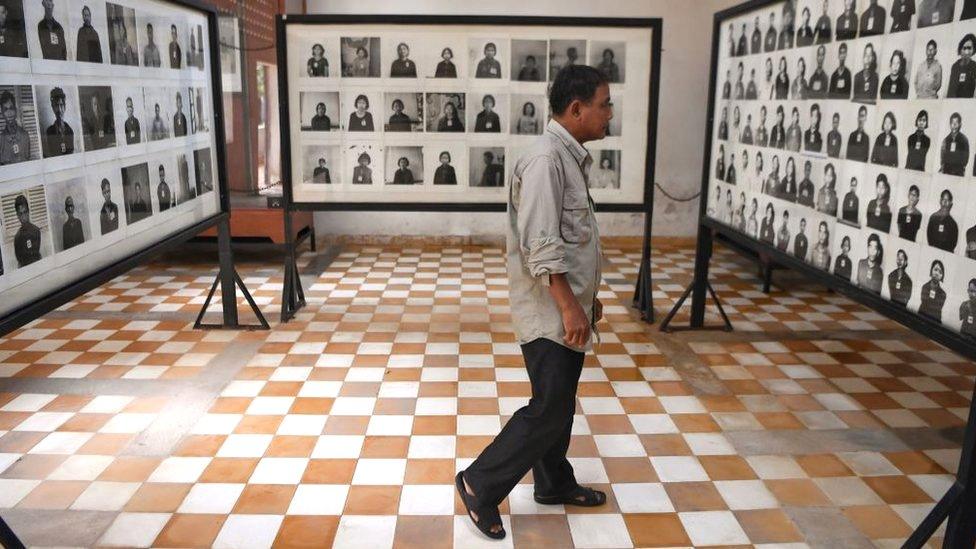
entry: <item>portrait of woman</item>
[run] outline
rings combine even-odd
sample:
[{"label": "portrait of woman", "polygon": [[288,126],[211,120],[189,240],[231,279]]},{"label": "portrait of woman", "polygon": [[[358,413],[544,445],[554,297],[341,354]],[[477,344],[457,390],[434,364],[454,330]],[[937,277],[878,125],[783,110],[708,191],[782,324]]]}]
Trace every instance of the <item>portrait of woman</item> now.
[{"label": "portrait of woman", "polygon": [[871,163],[892,167],[897,167],[898,163],[898,141],[897,137],[894,133],[897,128],[897,123],[893,113],[890,111],[884,115],[882,126],[882,131],[876,138],[872,149],[871,158]]},{"label": "portrait of woman", "polygon": [[867,219],[867,227],[887,233],[890,229],[892,214],[889,204],[890,196],[890,186],[887,176],[883,173],[878,175],[876,183],[876,196],[868,202]]},{"label": "portrait of woman", "polygon": [[926,110],[923,109],[918,112],[915,123],[916,131],[911,134],[907,140],[907,145],[908,149],[905,169],[920,171],[925,171],[926,159],[931,143],[931,139],[927,136],[925,132],[929,124],[929,116]]},{"label": "portrait of woman", "polygon": [[774,226],[775,220],[775,210],[773,204],[770,203],[766,205],[764,216],[761,223],[759,239],[764,242],[770,245],[774,245],[775,237],[775,230]]},{"label": "portrait of woman", "polygon": [[777,194],[779,198],[792,202],[796,202],[797,198],[797,183],[795,162],[793,157],[789,157],[786,162],[785,170],[785,174],[780,183]]},{"label": "portrait of woman", "polygon": [[797,61],[797,74],[791,85],[791,99],[798,100],[802,100],[807,98],[808,88],[808,84],[806,76],[806,62],[804,58],[800,57]]},{"label": "portrait of woman", "polygon": [[403,102],[400,98],[393,100],[391,107],[393,113],[388,120],[388,124],[386,127],[386,131],[397,132],[408,132],[412,130],[412,123],[409,117],[403,112],[405,107]]},{"label": "portrait of woman", "polygon": [[775,93],[774,98],[778,100],[784,100],[788,99],[790,88],[790,79],[787,72],[787,62],[785,57],[781,56],[778,63],[778,73],[777,73],[774,85]]},{"label": "portrait of woman", "polygon": [[439,164],[434,174],[433,184],[438,185],[456,185],[457,181],[455,169],[451,164],[452,159],[449,151],[442,151],[439,155]]},{"label": "portrait of woman", "polygon": [[610,155],[603,155],[600,159],[599,167],[591,174],[590,181],[590,188],[596,189],[619,188],[619,181],[613,164],[613,160]]},{"label": "portrait of woman", "polygon": [[782,149],[786,147],[785,111],[782,105],[777,105],[776,114],[776,121],[771,131],[770,135],[769,146],[775,148]]},{"label": "portrait of woman", "polygon": [[415,62],[409,58],[410,52],[409,46],[402,42],[397,45],[397,57],[392,63],[390,73],[390,77],[397,78],[416,78],[417,71]]},{"label": "portrait of woman", "polygon": [[850,237],[845,235],[842,240],[841,245],[841,252],[836,258],[834,264],[834,275],[844,280],[849,281],[851,280],[852,272],[852,262],[849,256],[851,245]]},{"label": "portrait of woman", "polygon": [[883,261],[883,247],[878,234],[873,233],[869,235],[867,242],[867,256],[863,259],[859,260],[857,272],[857,285],[861,288],[880,295],[882,285],[883,275],[882,267]]},{"label": "portrait of woman", "polygon": [[464,132],[463,122],[460,120],[457,107],[453,102],[448,102],[444,104],[443,113],[437,124],[437,132]]},{"label": "portrait of woman", "polygon": [[969,33],[960,40],[957,50],[959,58],[951,67],[947,93],[947,98],[973,98],[976,90],[976,64],[973,60],[974,50],[976,50],[976,35]]},{"label": "portrait of woman", "polygon": [[907,78],[905,74],[907,70],[907,62],[904,53],[900,50],[895,50],[892,54],[889,63],[889,75],[887,75],[881,85],[880,94],[881,99],[907,99],[909,86]]},{"label": "portrait of woman", "polygon": [[834,216],[837,214],[838,200],[836,189],[836,171],[833,164],[828,163],[825,167],[824,172],[824,184],[818,191],[816,203],[816,208],[819,212]]},{"label": "portrait of woman", "polygon": [[896,221],[899,237],[914,242],[921,225],[922,217],[922,213],[917,207],[920,197],[920,188],[916,185],[912,184],[909,188],[908,193],[908,204],[899,208]]},{"label": "portrait of woman", "polygon": [[888,283],[890,298],[892,302],[905,307],[910,299],[913,283],[907,272],[908,262],[908,257],[906,253],[903,249],[899,249],[896,254],[896,267],[888,276]]},{"label": "portrait of woman", "polygon": [[521,135],[537,135],[541,134],[542,124],[536,113],[536,108],[534,103],[530,102],[525,102],[521,109],[521,113],[516,122],[515,133]]},{"label": "portrait of woman", "polygon": [[793,107],[791,114],[791,122],[786,131],[785,143],[786,149],[795,152],[799,152],[801,148],[801,144],[803,140],[803,132],[800,126],[800,115],[798,107]]},{"label": "portrait of woman", "polygon": [[437,64],[434,77],[437,78],[457,78],[457,68],[453,61],[454,54],[452,49],[449,47],[444,47],[441,52],[441,61]]},{"label": "portrait of woman", "polygon": [[370,168],[371,160],[370,155],[364,152],[359,155],[357,161],[357,165],[353,171],[353,184],[373,184],[372,173],[372,169]]},{"label": "portrait of woman", "polygon": [[853,97],[854,101],[867,102],[872,103],[876,101],[878,94],[879,78],[877,68],[877,56],[873,45],[869,43],[864,47],[862,58],[862,69],[854,75]]},{"label": "portrait of woman", "polygon": [[354,104],[355,110],[350,114],[346,130],[351,132],[354,131],[360,131],[369,132],[374,131],[374,124],[372,114],[368,111],[369,107],[369,100],[366,95],[361,94],[356,97]]},{"label": "portrait of woman", "polygon": [[811,257],[811,263],[816,267],[823,270],[828,270],[830,267],[830,256],[829,228],[826,221],[819,221],[817,241],[814,246]]},{"label": "portrait of woman", "polygon": [[946,293],[942,286],[942,282],[945,276],[945,267],[941,260],[936,259],[932,261],[930,268],[930,280],[923,285],[921,291],[921,298],[920,305],[918,310],[919,314],[940,322],[942,318],[942,310],[946,300]]},{"label": "portrait of woman", "polygon": [[940,193],[939,210],[934,213],[930,216],[927,228],[927,241],[929,245],[949,252],[953,252],[958,242],[958,224],[952,216],[951,211],[953,204],[953,195],[949,189],[945,189]]},{"label": "portrait of woman", "polygon": [[356,47],[355,57],[349,65],[348,76],[353,77],[369,77],[369,54],[366,48],[362,46]]},{"label": "portrait of woman", "polygon": [[615,54],[613,49],[609,48],[605,48],[602,52],[600,63],[595,67],[602,72],[610,83],[618,83],[621,81],[620,76],[620,70],[615,60]]},{"label": "portrait of woman", "polygon": [[499,116],[494,110],[496,101],[493,95],[487,94],[482,99],[483,110],[477,114],[474,131],[480,133],[499,133],[501,129],[500,124]]},{"label": "portrait of woman", "polygon": [[398,169],[395,172],[393,180],[393,184],[413,184],[415,181],[413,172],[409,169],[409,159],[405,157],[400,157],[397,162]]},{"label": "portrait of woman", "polygon": [[328,61],[324,56],[324,47],[320,44],[314,44],[312,47],[312,55],[307,62],[307,75],[310,77],[329,77],[329,65]]},{"label": "portrait of woman", "polygon": [[751,202],[749,215],[746,224],[745,232],[752,238],[758,238],[758,222],[757,218],[758,208],[758,199],[753,198]]},{"label": "portrait of woman", "polygon": [[810,125],[803,135],[804,151],[820,153],[823,148],[823,139],[820,127],[821,125],[821,112],[819,104],[815,103],[810,106]]}]

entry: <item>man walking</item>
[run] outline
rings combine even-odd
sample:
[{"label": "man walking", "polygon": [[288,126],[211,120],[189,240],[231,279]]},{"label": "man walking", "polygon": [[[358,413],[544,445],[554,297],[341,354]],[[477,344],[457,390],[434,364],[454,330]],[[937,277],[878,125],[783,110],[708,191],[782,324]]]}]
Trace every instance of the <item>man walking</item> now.
[{"label": "man walking", "polygon": [[512,323],[523,353],[532,388],[532,399],[515,413],[495,439],[467,469],[456,474],[456,486],[472,521],[486,535],[497,540],[506,536],[497,507],[530,468],[535,482],[535,501],[540,504],[601,505],[607,501],[604,493],[578,485],[566,455],[570,442],[577,388],[585,351],[592,349],[591,330],[602,315],[602,305],[596,297],[601,277],[601,250],[587,179],[592,160],[582,143],[606,137],[612,113],[607,78],[591,66],[573,65],[562,68],[552,84],[549,99],[553,115],[544,132],[516,164],[509,187],[507,251]]}]

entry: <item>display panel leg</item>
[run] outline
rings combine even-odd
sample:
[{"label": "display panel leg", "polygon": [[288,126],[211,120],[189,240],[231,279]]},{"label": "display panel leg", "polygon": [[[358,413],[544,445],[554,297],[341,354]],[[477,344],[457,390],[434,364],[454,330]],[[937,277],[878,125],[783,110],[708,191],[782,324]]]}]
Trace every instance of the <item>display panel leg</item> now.
[{"label": "display panel leg", "polygon": [[914,549],[923,547],[942,523],[948,519],[943,549],[970,549],[976,546],[976,482],[973,475],[976,464],[976,387],[970,405],[970,412],[964,437],[957,477],[954,483],[903,545],[903,548]]},{"label": "display panel leg", "polygon": [[15,534],[6,522],[0,517],[0,545],[7,549],[25,549],[25,546]]},{"label": "display panel leg", "polygon": [[[270,329],[270,326],[234,267],[230,233],[229,218],[225,218],[218,225],[218,240],[219,272],[214,281],[194,324],[194,329]],[[237,307],[236,287],[240,289],[256,317],[260,325],[240,325]],[[219,324],[211,324],[203,323],[203,319],[216,292],[219,283],[221,292],[223,322]]]},{"label": "display panel leg", "polygon": [[287,322],[293,318],[299,309],[305,306],[306,302],[297,265],[296,246],[294,239],[291,212],[286,206],[284,217],[286,240],[286,254],[284,270],[284,277],[281,312],[280,318],[282,323]]},{"label": "display panel leg", "polygon": [[[694,277],[692,281],[675,304],[660,326],[660,331],[667,332],[695,329],[721,329],[727,331],[733,331],[732,323],[726,314],[716,293],[708,280],[708,265],[711,256],[713,236],[711,230],[703,226],[699,226]],[[723,325],[715,327],[705,327],[704,322],[705,302],[709,294],[716,304],[723,321]],[[677,328],[671,326],[672,320],[689,296],[692,296],[692,308],[689,326]]]},{"label": "display panel leg", "polygon": [[649,212],[645,212],[644,235],[642,245],[642,252],[633,301],[633,305],[640,313],[642,319],[649,323],[655,323],[655,314],[653,306],[653,280],[651,268],[651,230],[652,216]]}]

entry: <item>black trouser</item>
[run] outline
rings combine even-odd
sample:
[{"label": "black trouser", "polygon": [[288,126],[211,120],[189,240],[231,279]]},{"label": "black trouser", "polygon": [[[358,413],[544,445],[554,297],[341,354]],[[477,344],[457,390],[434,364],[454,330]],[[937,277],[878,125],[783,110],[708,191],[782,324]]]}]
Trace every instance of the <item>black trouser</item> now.
[{"label": "black trouser", "polygon": [[532,396],[528,404],[516,411],[493,441],[464,472],[464,477],[482,505],[498,506],[526,473],[532,468],[537,496],[563,495],[578,486],[572,468],[566,457],[570,441],[575,408],[576,391],[585,355],[547,339],[541,338],[521,346],[531,384]]}]

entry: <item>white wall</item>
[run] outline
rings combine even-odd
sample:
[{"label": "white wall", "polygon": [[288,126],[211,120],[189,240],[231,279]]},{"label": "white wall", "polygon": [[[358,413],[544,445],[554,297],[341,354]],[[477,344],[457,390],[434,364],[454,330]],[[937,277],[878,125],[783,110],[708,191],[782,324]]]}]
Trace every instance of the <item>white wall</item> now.
[{"label": "white wall", "polygon": [[[656,181],[673,196],[684,197],[696,194],[700,190],[713,14],[726,7],[737,4],[739,0],[498,0],[480,2],[466,0],[307,0],[307,13],[499,15],[618,17],[661,17],[663,40],[656,154]],[[316,214],[315,224],[318,234],[393,235],[504,235],[505,216],[498,213],[397,213],[329,212]],[[656,189],[653,231],[658,236],[694,236],[699,202],[673,202]],[[640,235],[644,227],[641,214],[605,213],[597,216],[603,235]]]}]

